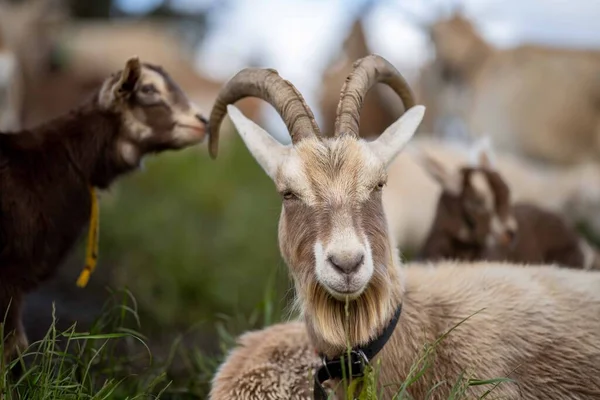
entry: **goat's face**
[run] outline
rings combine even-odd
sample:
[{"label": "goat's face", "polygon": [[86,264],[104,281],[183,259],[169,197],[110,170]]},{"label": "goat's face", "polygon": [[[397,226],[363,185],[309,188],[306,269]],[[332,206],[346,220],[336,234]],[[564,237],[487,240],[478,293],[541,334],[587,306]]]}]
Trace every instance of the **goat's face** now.
[{"label": "goat's face", "polygon": [[302,291],[326,291],[336,299],[355,298],[362,294],[373,278],[380,284],[385,283],[388,252],[388,240],[386,222],[382,208],[381,192],[386,180],[385,164],[369,149],[367,143],[351,137],[342,137],[335,139],[307,139],[290,149],[286,162],[281,165],[275,177],[275,184],[283,199],[283,207],[280,220],[279,232],[281,251],[298,282],[302,282]]},{"label": "goat's face", "polygon": [[327,139],[316,136],[306,138],[291,146],[283,146],[274,140],[268,133],[248,119],[236,107],[229,105],[228,112],[238,131],[257,160],[273,180],[283,199],[283,205],[279,227],[280,248],[294,278],[299,296],[310,301],[316,298],[331,297],[337,300],[356,299],[371,292],[384,293],[388,285],[391,251],[381,196],[381,192],[386,180],[386,168],[412,135],[423,117],[424,106],[413,107],[376,140],[371,142],[345,135]]},{"label": "goat's face", "polygon": [[147,63],[141,64],[138,58],[133,58],[128,61],[124,70],[113,75],[104,82],[99,94],[99,103],[102,108],[121,114],[124,129],[119,146],[123,159],[137,164],[140,156],[146,153],[172,149],[179,149],[202,142],[206,134],[207,120],[194,104],[190,102],[180,88],[162,68]]},{"label": "goat's face", "polygon": [[490,246],[500,245],[504,246],[512,244],[516,234],[517,224],[511,210],[510,193],[508,186],[497,172],[489,169],[468,167],[461,169],[460,173],[463,178],[463,187],[460,196],[460,203],[462,214],[462,219],[465,225],[464,229],[476,244]]}]

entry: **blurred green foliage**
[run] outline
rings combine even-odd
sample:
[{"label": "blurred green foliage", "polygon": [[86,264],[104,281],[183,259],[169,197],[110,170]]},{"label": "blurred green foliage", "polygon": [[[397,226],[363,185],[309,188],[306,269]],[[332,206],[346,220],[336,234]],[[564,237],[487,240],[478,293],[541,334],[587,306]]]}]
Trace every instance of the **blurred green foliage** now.
[{"label": "blurred green foliage", "polygon": [[119,181],[110,195],[101,199],[100,261],[114,266],[113,287],[127,286],[138,299],[141,315],[151,315],[155,323],[162,327],[176,326],[185,327],[198,322],[215,322],[219,314],[232,315],[247,315],[265,300],[266,287],[274,304],[269,317],[277,319],[285,306],[283,298],[288,285],[287,272],[279,253],[277,242],[277,224],[281,203],[272,183],[259,167],[237,135],[229,134],[216,161],[210,159],[204,147],[166,154],[146,160],[143,172],[133,174]]}]

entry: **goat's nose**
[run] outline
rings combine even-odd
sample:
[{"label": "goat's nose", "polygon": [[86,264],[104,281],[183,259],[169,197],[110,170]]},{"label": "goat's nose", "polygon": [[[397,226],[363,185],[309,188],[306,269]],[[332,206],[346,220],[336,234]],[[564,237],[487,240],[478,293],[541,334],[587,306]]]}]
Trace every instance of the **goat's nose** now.
[{"label": "goat's nose", "polygon": [[208,124],[208,120],[202,115],[200,114],[196,114],[196,119],[198,119],[198,120],[206,125]]},{"label": "goat's nose", "polygon": [[364,260],[364,253],[343,253],[341,254],[333,254],[328,257],[328,260],[335,269],[344,274],[351,274],[357,271],[362,264]]}]

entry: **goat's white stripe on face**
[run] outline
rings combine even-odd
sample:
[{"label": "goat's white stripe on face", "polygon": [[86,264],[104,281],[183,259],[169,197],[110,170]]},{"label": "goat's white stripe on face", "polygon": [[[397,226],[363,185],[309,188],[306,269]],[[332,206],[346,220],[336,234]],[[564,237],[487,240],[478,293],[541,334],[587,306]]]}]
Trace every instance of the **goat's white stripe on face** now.
[{"label": "goat's white stripe on face", "polygon": [[470,179],[471,184],[480,196],[484,199],[485,203],[486,210],[492,211],[494,207],[494,194],[488,180],[483,172],[475,171],[472,175]]}]

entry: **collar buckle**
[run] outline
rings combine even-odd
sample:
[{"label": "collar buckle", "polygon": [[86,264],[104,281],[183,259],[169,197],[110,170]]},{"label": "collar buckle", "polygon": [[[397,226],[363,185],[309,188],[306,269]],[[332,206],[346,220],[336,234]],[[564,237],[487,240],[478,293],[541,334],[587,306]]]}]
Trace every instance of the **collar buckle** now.
[{"label": "collar buckle", "polygon": [[[354,349],[350,351],[350,362],[347,361],[348,353],[346,352],[339,357],[332,360],[327,360],[324,356],[322,359],[323,367],[328,373],[329,377],[342,377],[344,374],[347,378],[349,376],[353,378],[364,376],[365,367],[369,364],[369,360],[363,351],[359,349]],[[350,367],[350,371],[348,371],[348,367]]]}]

